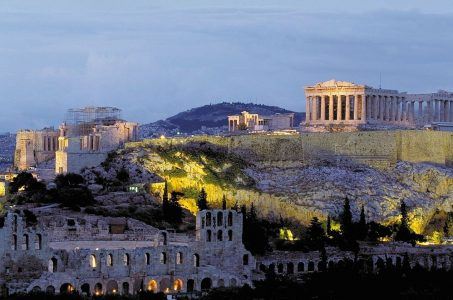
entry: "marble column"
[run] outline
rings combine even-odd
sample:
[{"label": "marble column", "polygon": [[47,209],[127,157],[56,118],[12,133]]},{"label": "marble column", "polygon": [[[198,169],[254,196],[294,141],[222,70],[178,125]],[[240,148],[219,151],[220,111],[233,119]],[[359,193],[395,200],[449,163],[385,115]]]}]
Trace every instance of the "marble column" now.
[{"label": "marble column", "polygon": [[436,122],[440,121],[439,114],[439,102],[436,98],[434,101],[435,108],[434,115],[434,121]]},{"label": "marble column", "polygon": [[337,121],[341,121],[342,119],[342,97],[343,96],[339,95],[337,97]]},{"label": "marble column", "polygon": [[335,96],[331,95],[329,97],[329,121],[332,122],[334,121],[334,97]]},{"label": "marble column", "polygon": [[384,116],[385,112],[384,111],[384,96],[379,96],[379,120],[382,121],[384,120]]},{"label": "marble column", "polygon": [[310,122],[310,97],[306,97],[306,123],[309,124]]},{"label": "marble column", "polygon": [[449,122],[450,120],[449,116],[450,110],[450,102],[447,100],[446,99],[444,106],[444,120],[445,122]]},{"label": "marble column", "polygon": [[378,120],[379,116],[379,96],[377,95],[372,96],[374,97],[374,119],[377,120]]},{"label": "marble column", "polygon": [[326,109],[325,104],[325,96],[323,95],[320,100],[321,104],[320,102],[321,108],[321,121],[325,121],[325,113],[326,115],[325,107]]},{"label": "marble column", "polygon": [[403,97],[402,100],[402,122],[406,122],[407,120],[407,112],[406,101]]},{"label": "marble column", "polygon": [[[345,111],[346,109],[345,117],[345,121],[349,121],[350,119],[350,113],[351,109],[350,105],[351,101],[350,97],[352,96],[348,95],[346,97]],[[355,97],[354,95],[353,97]],[[354,108],[355,110],[355,107]]]},{"label": "marble column", "polygon": [[386,104],[385,111],[385,121],[389,121],[390,119],[390,97],[388,96],[386,96],[384,97],[385,101],[385,106]]},{"label": "marble column", "polygon": [[353,118],[356,122],[358,119],[358,112],[359,104],[358,97],[359,97],[358,95],[354,95],[354,105]]},{"label": "marble column", "polygon": [[315,122],[318,121],[318,96],[315,96],[313,99],[313,119]]},{"label": "marble column", "polygon": [[361,103],[361,120],[363,123],[366,122],[367,118],[366,111],[367,110],[366,95],[361,95],[362,102]]},{"label": "marble column", "polygon": [[423,121],[423,102],[419,100],[418,103],[418,119],[419,123],[422,123]]},{"label": "marble column", "polygon": [[428,122],[432,122],[432,100],[428,100],[427,103],[427,120]]}]

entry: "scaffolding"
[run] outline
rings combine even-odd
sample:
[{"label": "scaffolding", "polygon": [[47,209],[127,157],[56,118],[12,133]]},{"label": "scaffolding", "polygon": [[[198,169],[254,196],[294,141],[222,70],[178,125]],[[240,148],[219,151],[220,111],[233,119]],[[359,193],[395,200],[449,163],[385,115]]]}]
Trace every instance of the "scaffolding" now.
[{"label": "scaffolding", "polygon": [[88,134],[92,129],[96,125],[111,125],[121,119],[121,110],[117,108],[113,107],[84,107],[86,108],[70,109],[68,110],[65,117],[65,123],[69,130],[70,128],[70,134],[74,136],[79,136]]}]

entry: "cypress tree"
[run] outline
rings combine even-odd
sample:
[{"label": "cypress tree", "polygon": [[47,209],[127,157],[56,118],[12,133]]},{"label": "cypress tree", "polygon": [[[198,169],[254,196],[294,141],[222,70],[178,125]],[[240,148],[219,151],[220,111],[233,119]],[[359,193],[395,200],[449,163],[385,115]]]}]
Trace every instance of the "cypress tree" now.
[{"label": "cypress tree", "polygon": [[199,211],[209,209],[207,201],[207,194],[204,188],[202,188],[199,194],[197,204]]},{"label": "cypress tree", "polygon": [[367,235],[368,228],[367,227],[366,219],[365,215],[364,206],[362,205],[361,209],[359,222],[358,225],[358,239],[361,240],[365,240],[365,239]]},{"label": "cypress tree", "polygon": [[345,238],[350,239],[352,236],[352,216],[349,199],[346,196],[343,208],[343,212],[341,215],[341,229],[342,233]]},{"label": "cypress tree", "polygon": [[329,214],[327,218],[326,231],[327,235],[330,236],[331,234],[331,219]]},{"label": "cypress tree", "polygon": [[168,185],[166,180],[165,182],[164,189],[162,199],[162,210],[164,217],[164,218],[168,215],[169,211],[169,207],[168,190]]},{"label": "cypress tree", "polygon": [[407,207],[404,201],[401,201],[400,211],[401,213],[401,223],[399,227],[395,236],[395,240],[399,241],[408,242],[413,242],[412,239],[412,233],[409,227],[408,222]]}]

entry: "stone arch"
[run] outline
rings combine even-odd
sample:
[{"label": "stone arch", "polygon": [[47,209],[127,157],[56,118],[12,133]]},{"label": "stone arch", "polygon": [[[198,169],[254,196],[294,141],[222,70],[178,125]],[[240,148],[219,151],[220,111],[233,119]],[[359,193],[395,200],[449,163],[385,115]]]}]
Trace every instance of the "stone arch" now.
[{"label": "stone arch", "polygon": [[249,258],[248,254],[244,254],[243,257],[243,265],[248,265],[249,263]]},{"label": "stone arch", "polygon": [[171,288],[171,283],[170,279],[166,278],[162,278],[164,279],[161,279],[159,284],[160,288],[160,291],[163,292],[169,292]]},{"label": "stone arch", "polygon": [[187,282],[187,292],[193,292],[195,288],[195,281],[193,279],[189,279]]},{"label": "stone arch", "polygon": [[123,256],[123,263],[125,266],[129,266],[130,264],[130,255],[127,253],[126,252]]},{"label": "stone arch", "polygon": [[219,279],[217,282],[217,287],[224,287],[225,285],[224,280],[223,279]]},{"label": "stone arch", "polygon": [[177,279],[175,280],[174,281],[173,286],[173,290],[177,292],[181,292],[183,289],[183,280],[181,279]]},{"label": "stone arch", "polygon": [[228,230],[228,241],[232,241],[233,239],[233,231],[232,230]]},{"label": "stone arch", "polygon": [[228,226],[233,226],[233,213],[230,211],[228,214],[228,219],[227,217],[228,221],[226,222],[228,222]]},{"label": "stone arch", "polygon": [[181,252],[177,252],[176,257],[176,264],[183,264],[183,253]]},{"label": "stone arch", "polygon": [[283,273],[284,269],[283,263],[278,263],[277,268],[277,272],[279,273]]},{"label": "stone arch", "polygon": [[211,214],[212,213],[208,212],[206,214],[206,226],[209,227],[212,225],[212,219]]},{"label": "stone arch", "polygon": [[73,286],[69,283],[65,283],[60,286],[60,294],[70,294],[74,292],[75,290]]},{"label": "stone arch", "polygon": [[28,234],[24,234],[23,237],[22,251],[23,250],[29,250],[29,238]]},{"label": "stone arch", "polygon": [[303,272],[305,271],[305,267],[304,262],[299,262],[297,267],[297,271],[299,272]]},{"label": "stone arch", "polygon": [[211,242],[212,238],[212,234],[211,230],[207,230],[206,233],[207,233],[206,238],[206,240],[207,242]]},{"label": "stone arch", "polygon": [[200,258],[199,254],[195,253],[193,256],[193,263],[194,267],[199,267],[200,265]]},{"label": "stone arch", "polygon": [[150,265],[151,261],[151,257],[149,253],[145,253],[145,263],[146,265]]},{"label": "stone arch", "polygon": [[288,262],[290,263],[287,263],[287,274],[294,274],[294,264],[292,262]]},{"label": "stone arch", "polygon": [[106,259],[107,265],[108,266],[113,266],[113,256],[112,254],[108,254]]},{"label": "stone arch", "polygon": [[232,287],[236,287],[237,285],[237,280],[235,278],[231,278],[230,281],[230,286]]},{"label": "stone arch", "polygon": [[204,291],[210,290],[212,287],[212,282],[211,278],[207,278],[209,277],[205,278],[201,281],[201,290]]},{"label": "stone arch", "polygon": [[98,296],[103,294],[103,288],[102,284],[98,282],[98,283],[95,284],[94,289],[94,293],[97,297]]},{"label": "stone arch", "polygon": [[92,269],[93,267],[93,269],[97,267],[97,263],[96,256],[93,254],[92,253],[89,257],[89,264]]},{"label": "stone arch", "polygon": [[47,294],[53,294],[51,295],[55,294],[55,287],[51,285],[49,286],[47,286],[46,291]]},{"label": "stone arch", "polygon": [[309,261],[307,269],[307,271],[312,272],[315,270],[315,263],[313,261]]},{"label": "stone arch", "polygon": [[223,224],[223,214],[220,210],[218,213],[217,211],[217,226],[222,226]]},{"label": "stone arch", "polygon": [[122,294],[125,295],[129,295],[130,291],[128,290],[130,290],[129,283],[127,282],[123,282],[122,287]]},{"label": "stone arch", "polygon": [[42,248],[42,235],[40,234],[36,234],[35,239],[35,250],[41,250]]},{"label": "stone arch", "polygon": [[115,280],[111,280],[107,282],[106,289],[106,293],[109,294],[117,294],[118,292],[118,284]]},{"label": "stone arch", "polygon": [[90,285],[87,283],[85,283],[81,285],[81,293],[87,295],[85,296],[90,296],[91,292],[90,289]]},{"label": "stone arch", "polygon": [[53,273],[57,272],[58,268],[58,262],[56,258],[54,257],[53,257],[49,260],[48,265],[48,271],[52,273]]},{"label": "stone arch", "polygon": [[147,289],[148,291],[157,292],[158,290],[158,285],[156,281],[155,280],[151,280],[148,282]]},{"label": "stone arch", "polygon": [[41,291],[41,287],[37,286],[34,286],[31,291],[33,293],[40,293]]},{"label": "stone arch", "polygon": [[160,255],[160,263],[162,264],[166,264],[167,262],[167,256],[166,252],[161,252]]}]

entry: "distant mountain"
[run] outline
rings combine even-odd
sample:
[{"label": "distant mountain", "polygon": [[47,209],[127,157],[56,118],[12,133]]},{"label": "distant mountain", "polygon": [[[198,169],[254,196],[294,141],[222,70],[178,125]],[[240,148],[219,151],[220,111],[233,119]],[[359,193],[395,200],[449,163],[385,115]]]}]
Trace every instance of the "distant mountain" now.
[{"label": "distant mountain", "polygon": [[15,140],[16,142],[15,134],[6,133],[2,133],[1,135],[0,133],[0,171],[2,171],[12,164],[15,146]]},{"label": "distant mountain", "polygon": [[[294,112],[275,106],[269,106],[260,104],[246,103],[232,103],[222,102],[224,103],[206,105],[188,110],[177,114],[164,120],[160,120],[156,122],[140,125],[141,137],[148,137],[162,135],[160,134],[172,135],[177,133],[190,134],[203,133],[199,131],[206,133],[216,133],[224,130],[227,125],[227,116],[241,113],[243,111],[247,111],[251,113],[257,113],[261,115],[272,115],[278,113],[289,113]],[[295,127],[304,119],[305,113],[299,113],[295,112]]]}]

